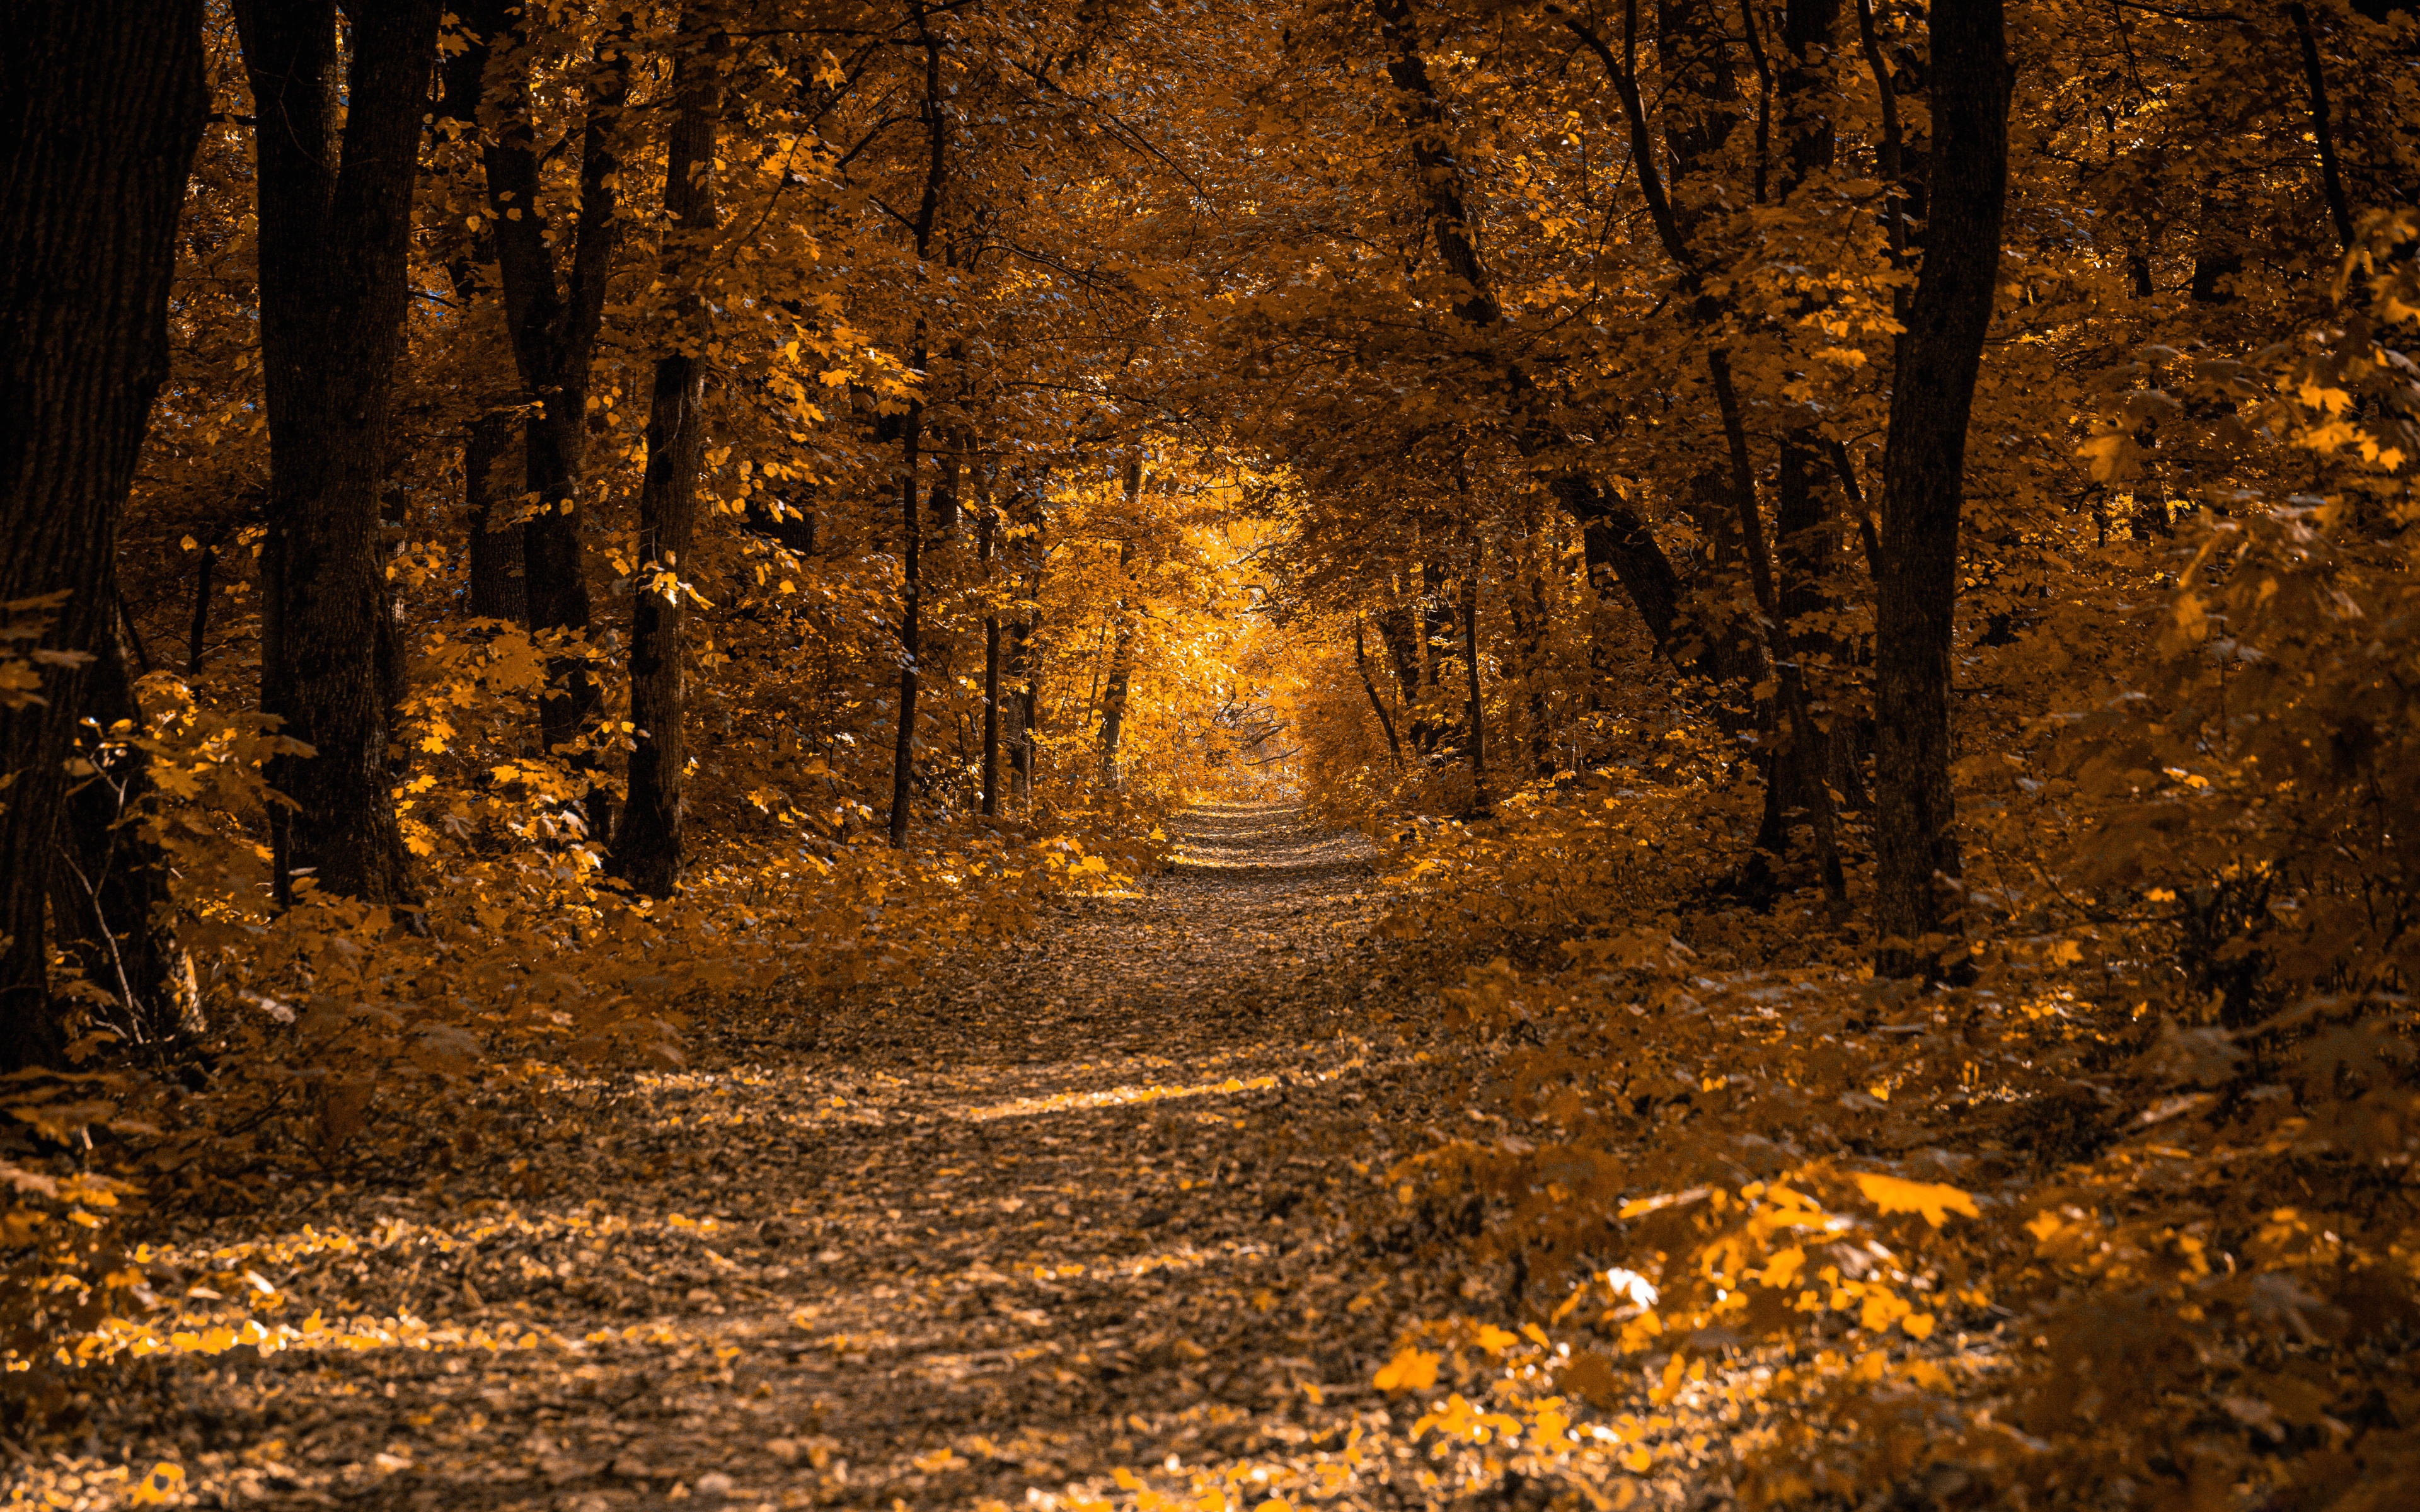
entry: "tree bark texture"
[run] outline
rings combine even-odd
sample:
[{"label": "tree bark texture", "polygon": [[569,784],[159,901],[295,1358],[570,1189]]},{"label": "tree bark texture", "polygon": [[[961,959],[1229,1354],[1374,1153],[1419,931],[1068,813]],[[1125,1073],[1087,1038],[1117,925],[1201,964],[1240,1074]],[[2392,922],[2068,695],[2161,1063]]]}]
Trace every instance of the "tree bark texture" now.
[{"label": "tree bark texture", "polygon": [[440,6],[422,0],[361,10],[340,49],[336,0],[245,0],[236,8],[257,115],[262,353],[271,442],[271,481],[263,569],[263,708],[316,754],[273,760],[269,779],[293,805],[271,810],[279,895],[290,899],[293,877],[308,872],[324,891],[387,904],[410,900],[406,860],[391,791],[387,698],[380,659],[388,604],[379,548],[395,370],[404,348],[412,201]]},{"label": "tree bark texture", "polygon": [[1951,898],[1962,871],[1950,777],[1950,692],[1965,442],[1982,345],[1991,320],[1999,258],[2008,162],[2008,114],[2011,84],[2001,0],[1940,0],[1931,10],[1933,130],[1923,255],[1892,390],[1881,512],[1881,569],[1877,580],[1876,737],[1877,971],[1891,976],[1929,974],[1939,968],[1938,936],[1953,922]]},{"label": "tree bark texture", "polygon": [[[692,571],[696,485],[704,450],[705,347],[708,333],[704,296],[691,287],[676,296],[665,351],[655,363],[646,435],[647,458],[639,504],[640,581],[633,595],[629,671],[635,739],[628,764],[627,800],[608,855],[608,871],[651,897],[672,896],[683,865],[683,609],[676,586],[657,587],[659,579]],[[711,38],[695,24],[695,7],[685,11],[673,81],[675,110],[668,139],[664,201],[670,221],[662,264],[663,285],[678,291],[695,280],[717,224],[712,175],[720,99]]]},{"label": "tree bark texture", "polygon": [[[85,0],[36,0],[12,11],[9,44],[0,62],[0,607],[60,594],[38,650],[71,657],[99,656],[115,640],[116,615],[113,561],[116,532],[155,394],[169,367],[164,315],[184,183],[207,109],[199,0],[94,5]],[[64,1025],[47,989],[43,898],[68,781],[64,767],[83,709],[76,667],[49,663],[38,702],[0,713],[0,1072],[56,1061]]]}]

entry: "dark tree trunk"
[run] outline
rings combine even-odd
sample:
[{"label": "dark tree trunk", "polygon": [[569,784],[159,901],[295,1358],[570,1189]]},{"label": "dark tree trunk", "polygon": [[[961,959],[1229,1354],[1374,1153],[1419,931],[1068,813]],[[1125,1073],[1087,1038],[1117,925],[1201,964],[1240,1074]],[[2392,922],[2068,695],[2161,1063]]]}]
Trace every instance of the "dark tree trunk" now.
[{"label": "dark tree trunk", "polygon": [[263,708],[316,754],[273,760],[269,779],[293,805],[271,810],[279,897],[290,900],[293,877],[306,872],[330,892],[386,904],[409,902],[406,860],[391,791],[387,695],[380,654],[392,633],[379,545],[394,375],[404,346],[412,200],[440,6],[429,0],[363,9],[339,48],[336,0],[245,0],[236,8],[258,119],[261,322],[271,471],[263,568]]},{"label": "dark tree trunk", "polygon": [[498,517],[516,502],[522,491],[512,483],[520,421],[507,410],[480,415],[469,427],[464,449],[465,484],[469,543],[470,606],[473,616],[527,625],[528,616],[524,560],[524,532],[518,525],[500,523]]},{"label": "dark tree trunk", "polygon": [[1357,614],[1355,625],[1355,647],[1357,666],[1368,698],[1388,745],[1393,763],[1399,769],[1402,764],[1402,749],[1392,718],[1379,692],[1369,667],[1364,628],[1361,617]]},{"label": "dark tree trunk", "polygon": [[[580,148],[580,204],[567,236],[543,214],[532,73],[535,60],[515,8],[502,0],[476,0],[462,12],[476,33],[474,78],[501,58],[510,70],[503,81],[504,118],[486,125],[483,157],[508,329],[523,392],[540,407],[525,427],[525,487],[538,498],[538,511],[524,526],[525,591],[530,626],[583,641],[593,622],[579,506],[584,471],[588,394],[607,287],[619,240],[617,135],[628,91],[628,36],[609,31],[589,74]],[[593,775],[598,759],[589,741],[602,699],[582,655],[551,657],[548,675],[560,690],[540,701],[540,733],[546,749],[568,754],[576,770]],[[610,805],[600,788],[592,788],[586,806],[590,834],[600,841],[610,832]],[[558,248],[568,247],[567,278],[558,270]]]},{"label": "dark tree trunk", "polygon": [[1418,628],[1411,609],[1399,605],[1381,613],[1374,622],[1395,677],[1402,705],[1408,725],[1414,718],[1420,690],[1419,678],[1420,657]]},{"label": "dark tree trunk", "polygon": [[2353,250],[2355,228],[2340,167],[2325,75],[2318,41],[2307,7],[2298,1],[2284,8],[2296,31],[2304,73],[2309,115],[2321,172],[2322,192],[2341,250],[2349,254]]},{"label": "dark tree trunk", "polygon": [[[1679,578],[1644,519],[1625,502],[1606,493],[1585,472],[1568,471],[1558,476],[1553,486],[1558,504],[1582,527],[1584,557],[1591,584],[1603,592],[1606,574],[1619,583],[1639,614],[1659,652],[1673,657],[1683,590]],[[1688,669],[1706,676],[1704,667]]]},{"label": "dark tree trunk", "polygon": [[1443,691],[1445,660],[1457,628],[1456,606],[1445,596],[1449,576],[1435,560],[1426,560],[1421,566],[1421,591],[1418,605],[1420,628],[1419,642],[1422,688],[1419,708],[1410,720],[1414,743],[1422,755],[1442,762],[1459,748],[1455,725]]},{"label": "dark tree trunk", "polygon": [[[629,760],[627,802],[608,856],[608,871],[651,897],[672,896],[684,862],[682,825],[684,764],[682,663],[685,611],[678,597],[677,575],[694,572],[695,490],[704,447],[705,346],[710,333],[703,298],[693,290],[677,295],[666,338],[670,349],[655,363],[639,522],[642,579],[633,596],[630,661],[632,723],[638,728]],[[676,113],[669,133],[664,200],[672,224],[662,262],[662,283],[675,291],[692,280],[716,227],[712,177],[720,95],[715,55],[718,39],[697,27],[695,7],[685,11],[673,81]]]},{"label": "dark tree trunk", "polygon": [[1103,698],[1100,765],[1102,786],[1109,788],[1117,786],[1116,762],[1130,689],[1136,632],[1130,601],[1135,532],[1139,530],[1142,475],[1140,456],[1130,457],[1125,470],[1124,492],[1128,518],[1126,538],[1122,542],[1119,556],[1121,591],[1112,612],[1117,625]]},{"label": "dark tree trunk", "polygon": [[207,108],[199,0],[94,5],[85,0],[36,0],[12,11],[8,47],[0,61],[0,620],[45,599],[49,622],[35,647],[43,677],[38,701],[0,704],[0,772],[9,779],[0,813],[0,1072],[57,1061],[65,1027],[47,983],[44,897],[66,791],[65,766],[94,673],[76,670],[76,658],[108,656],[116,642],[115,541],[154,396],[169,367],[164,316],[184,184]]},{"label": "dark tree trunk", "polygon": [[1463,630],[1466,685],[1467,753],[1473,783],[1472,812],[1483,814],[1489,811],[1490,800],[1486,786],[1484,714],[1481,674],[1481,653],[1478,639],[1478,622],[1483,547],[1474,534],[1470,562],[1460,587],[1459,606]]},{"label": "dark tree trunk", "polygon": [[[509,409],[496,408],[479,415],[465,430],[463,459],[471,614],[475,617],[528,625],[524,528],[516,517],[525,486],[518,461],[507,462],[516,449],[525,452],[520,415]],[[484,47],[468,47],[446,57],[440,69],[441,93],[434,117],[433,141],[447,141],[449,131],[475,140],[487,54]],[[457,331],[467,330],[470,311],[494,289],[493,270],[482,267],[493,261],[494,235],[490,232],[472,234],[446,266],[458,309]]]},{"label": "dark tree trunk", "polygon": [[[136,819],[153,790],[142,752],[86,735],[74,748],[91,767],[69,793],[51,876],[52,918],[62,943],[75,958],[86,982],[117,1000],[110,1026],[134,1045],[156,1047],[201,1026],[192,965],[174,936],[166,856],[139,829]],[[82,677],[83,714],[105,731],[141,719],[122,638],[103,637]]]},{"label": "dark tree trunk", "polygon": [[982,567],[988,608],[985,620],[985,671],[981,785],[981,810],[985,817],[997,816],[1000,747],[1000,688],[1001,666],[1001,620],[996,604],[990,603],[992,566],[997,532],[997,513],[987,501],[979,530],[978,555]]},{"label": "dark tree trunk", "polygon": [[1477,245],[1477,229],[1469,221],[1461,168],[1453,150],[1451,125],[1431,78],[1420,47],[1418,22],[1408,0],[1373,0],[1390,55],[1385,65],[1410,129],[1412,151],[1430,227],[1443,267],[1463,285],[1452,304],[1454,315],[1475,329],[1494,327],[1501,312]]},{"label": "dark tree trunk", "polygon": [[1002,677],[1010,688],[1004,714],[1009,771],[1008,795],[1012,803],[1031,804],[1036,774],[1034,740],[1037,725],[1039,608],[1045,545],[1042,535],[1042,505],[1047,490],[1047,475],[1019,478],[1011,487],[1009,519],[1019,528],[1008,545],[1009,563],[1018,613],[1003,626]]},{"label": "dark tree trunk", "polygon": [[1027,620],[1013,621],[1006,628],[1005,672],[1012,686],[1008,758],[1011,803],[1030,804],[1032,790],[1034,714],[1033,709],[1033,672],[1031,663],[1032,625]]},{"label": "dark tree trunk", "polygon": [[[901,660],[889,838],[892,847],[904,846],[911,819],[917,705],[922,674],[921,611],[921,524],[918,501],[918,468],[925,413],[921,394],[909,403],[901,429],[902,603],[899,628]],[[912,229],[917,282],[921,289],[936,226],[946,170],[948,133],[941,82],[942,39],[930,30],[928,14],[920,6],[916,20],[926,64],[923,105],[928,149],[923,190]],[[922,378],[929,363],[925,319],[920,313],[910,368]]]},{"label": "dark tree trunk", "polygon": [[1965,442],[1981,349],[1993,313],[2008,167],[2008,113],[2011,84],[2001,0],[1940,0],[1931,9],[1933,135],[1923,260],[1893,383],[1881,511],[1881,566],[1877,585],[1876,702],[1877,971],[1893,977],[1932,973],[1940,966],[1939,935],[1955,921],[1949,895],[1962,872],[1950,777],[1950,692]]},{"label": "dark tree trunk", "polygon": [[[1608,577],[1621,586],[1647,627],[1658,652],[1680,671],[1719,690],[1744,690],[1756,681],[1758,657],[1754,642],[1739,632],[1735,614],[1707,591],[1689,594],[1643,517],[1627,503],[1606,493],[1584,472],[1560,474],[1553,487],[1559,506],[1582,526],[1584,557],[1591,585],[1606,593]],[[1704,527],[1736,557],[1737,518],[1727,512],[1706,516]],[[1726,698],[1715,710],[1728,726],[1740,723]],[[1730,569],[1717,569],[1723,581],[1737,581]]]},{"label": "dark tree trunk", "polygon": [[900,675],[895,723],[892,799],[888,825],[889,840],[894,847],[904,846],[911,816],[914,775],[914,741],[921,677],[921,529],[916,511],[922,405],[911,402],[909,423],[903,434],[901,450],[900,505],[904,534],[902,553],[903,579],[899,625]]}]

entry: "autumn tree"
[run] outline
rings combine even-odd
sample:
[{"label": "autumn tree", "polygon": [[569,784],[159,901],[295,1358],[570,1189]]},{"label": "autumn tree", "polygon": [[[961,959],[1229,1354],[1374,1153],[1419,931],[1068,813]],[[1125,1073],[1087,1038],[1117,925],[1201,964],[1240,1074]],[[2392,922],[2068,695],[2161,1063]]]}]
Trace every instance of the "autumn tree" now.
[{"label": "autumn tree", "polygon": [[[655,361],[646,433],[647,455],[639,505],[640,581],[633,595],[630,648],[631,712],[637,730],[629,762],[628,798],[608,858],[609,869],[649,895],[667,896],[677,883],[682,861],[684,619],[679,577],[684,557],[693,559],[698,474],[706,435],[705,407],[706,324],[702,295],[687,289],[676,294],[662,339],[673,347]],[[670,222],[661,270],[662,285],[676,291],[694,278],[693,265],[707,254],[716,216],[713,179],[720,93],[716,72],[723,42],[691,6],[684,9],[672,79],[674,115],[665,155],[664,207]]]},{"label": "autumn tree", "polygon": [[1878,969],[1900,976],[1931,968],[1924,941],[1954,915],[1954,892],[1961,871],[1951,783],[1950,688],[1967,438],[1978,371],[1997,286],[2008,165],[2008,115],[2011,83],[2000,0],[1963,0],[1932,8],[1931,54],[1934,116],[1922,261],[1893,376],[1876,567],[1876,930]]},{"label": "autumn tree", "polygon": [[[523,430],[525,487],[536,502],[524,529],[522,578],[531,627],[553,635],[550,692],[538,703],[542,746],[587,772],[597,765],[601,693],[584,655],[593,614],[582,512],[589,441],[589,398],[608,289],[623,236],[621,177],[633,45],[628,15],[569,18],[564,27],[526,8],[485,0],[463,13],[471,31],[464,69],[484,81],[482,151],[489,222],[495,240],[507,328],[525,402],[535,409]],[[575,145],[567,185],[549,182],[550,153],[540,150],[540,70],[567,69]],[[590,830],[601,841],[611,833],[611,806],[601,789],[592,788],[585,802]]]},{"label": "autumn tree", "polygon": [[270,778],[286,800],[270,810],[281,897],[304,874],[330,893],[394,905],[413,898],[390,785],[391,676],[405,653],[388,602],[378,548],[382,494],[396,459],[391,408],[411,292],[408,267],[424,119],[440,10],[432,0],[382,8],[340,30],[335,0],[244,0],[236,8],[255,104],[260,228],[261,344],[271,436],[271,475],[263,563],[262,707],[312,753],[278,757]]}]

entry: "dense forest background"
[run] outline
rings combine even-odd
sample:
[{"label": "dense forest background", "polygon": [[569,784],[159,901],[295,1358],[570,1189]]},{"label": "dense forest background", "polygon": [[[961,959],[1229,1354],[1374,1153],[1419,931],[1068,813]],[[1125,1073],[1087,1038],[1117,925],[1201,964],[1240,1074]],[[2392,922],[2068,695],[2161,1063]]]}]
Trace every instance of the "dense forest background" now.
[{"label": "dense forest background", "polygon": [[[1432,1404],[1414,1435],[1482,1485],[1517,1440],[1533,1488],[1585,1457],[1763,1504],[2382,1507],[2420,1473],[2413,1011],[2420,699],[2412,470],[2420,463],[2420,19],[2392,0],[2219,6],[2096,0],[1157,3],[41,0],[0,58],[0,856],[8,1395],[29,1425],[75,1397],[94,1361],[220,1313],[152,1291],[131,1246],[338,1171],[408,1168],[460,1111],[567,1077],[678,1065],[700,1021],[816,1015],[1055,929],[1056,909],[1158,873],[1186,804],[1280,798],[1377,842],[1390,904],[1380,927],[1487,1137],[1441,1113],[1374,1189],[1411,1247],[1499,1277],[1412,1322],[1372,1389]],[[1720,1443],[1659,1462],[1654,1414],[1712,1391],[1732,1403]]]}]

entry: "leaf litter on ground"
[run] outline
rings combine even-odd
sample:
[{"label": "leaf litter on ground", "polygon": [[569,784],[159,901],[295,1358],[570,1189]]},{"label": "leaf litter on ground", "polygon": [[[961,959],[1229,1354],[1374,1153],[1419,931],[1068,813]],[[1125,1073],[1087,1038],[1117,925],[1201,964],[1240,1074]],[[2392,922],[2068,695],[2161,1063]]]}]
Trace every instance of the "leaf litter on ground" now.
[{"label": "leaf litter on ground", "polygon": [[739,1506],[1441,1504],[1454,1489],[1428,1467],[1403,1403],[1375,1387],[1405,1320],[1478,1293],[1482,1283],[1371,1239],[1398,1141],[1435,1116],[1445,1073],[1369,932],[1379,906],[1358,838],[1320,833],[1295,810],[1215,805],[1187,814],[1171,874],[1117,894],[1074,900],[1029,938],[945,965],[915,991],[845,1002],[818,1024],[777,1023],[778,1009],[698,1025],[695,1064],[563,1084],[536,1110],[456,1139],[450,1167],[382,1191],[328,1183],[247,1228],[220,1223],[146,1254],[163,1286],[241,1273],[257,1283],[247,1306],[204,1323],[223,1288],[190,1285],[195,1324],[220,1331],[178,1341],[121,1339],[123,1377],[18,1473],[18,1504],[619,1508],[709,1500]]}]

